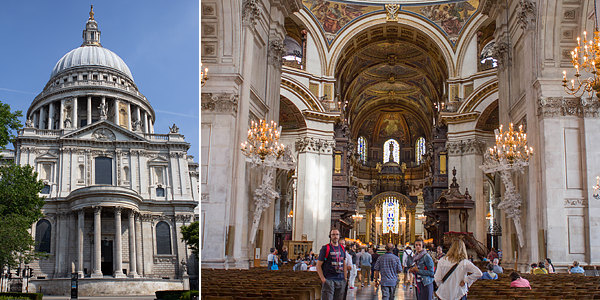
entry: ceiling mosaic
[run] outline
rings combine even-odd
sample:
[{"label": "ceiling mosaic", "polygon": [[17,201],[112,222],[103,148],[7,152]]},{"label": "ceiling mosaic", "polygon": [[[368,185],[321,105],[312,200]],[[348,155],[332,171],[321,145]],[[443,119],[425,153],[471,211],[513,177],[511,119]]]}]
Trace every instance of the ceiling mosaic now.
[{"label": "ceiling mosaic", "polygon": [[[375,2],[365,1],[360,3],[347,1],[303,0],[303,4],[306,9],[314,18],[321,29],[329,46],[331,45],[339,33],[350,24],[367,15],[377,13],[382,13],[382,18],[385,18],[385,4]],[[415,4],[401,4],[400,12],[416,15],[426,20],[441,30],[452,44],[455,45],[460,36],[462,30],[471,18],[477,12],[479,5],[479,0],[466,0],[462,1],[441,1],[427,5],[421,3]]]}]

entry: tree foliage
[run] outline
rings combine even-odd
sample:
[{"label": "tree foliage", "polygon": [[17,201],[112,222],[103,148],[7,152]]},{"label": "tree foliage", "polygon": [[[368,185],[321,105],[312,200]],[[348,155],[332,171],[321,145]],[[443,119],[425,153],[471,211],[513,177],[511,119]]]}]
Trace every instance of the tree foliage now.
[{"label": "tree foliage", "polygon": [[191,223],[191,224],[187,226],[183,225],[181,226],[182,240],[186,242],[188,246],[196,258],[198,260],[199,252],[199,223],[200,222],[196,221]]},{"label": "tree foliage", "polygon": [[44,185],[42,181],[37,179],[37,173],[33,171],[33,167],[27,165],[21,166],[11,163],[6,165],[0,166],[0,217],[0,240],[1,244],[0,249],[0,266],[7,266],[15,267],[21,262],[28,262],[44,255],[34,252],[35,241],[32,236],[28,231],[33,223],[37,222],[43,216],[41,209],[45,202],[43,198],[38,195]]},{"label": "tree foliage", "polygon": [[11,112],[10,105],[0,102],[0,148],[5,149],[6,145],[10,143],[14,140],[15,136],[12,130],[16,130],[22,127],[19,117],[23,116],[21,111]]}]

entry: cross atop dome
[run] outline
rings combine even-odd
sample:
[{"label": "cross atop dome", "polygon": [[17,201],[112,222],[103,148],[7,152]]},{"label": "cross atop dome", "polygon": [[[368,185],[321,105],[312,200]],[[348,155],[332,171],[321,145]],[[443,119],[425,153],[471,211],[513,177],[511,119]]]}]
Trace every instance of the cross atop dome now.
[{"label": "cross atop dome", "polygon": [[89,14],[89,18],[86,24],[86,28],[83,32],[83,36],[84,41],[81,46],[97,46],[102,47],[100,43],[100,37],[101,33],[98,29],[98,26],[94,18],[93,6],[92,4]]}]

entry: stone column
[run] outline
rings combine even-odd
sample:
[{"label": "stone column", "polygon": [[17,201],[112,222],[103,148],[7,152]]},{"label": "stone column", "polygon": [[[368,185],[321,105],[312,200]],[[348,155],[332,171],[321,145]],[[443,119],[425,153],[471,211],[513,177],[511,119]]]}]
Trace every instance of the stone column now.
[{"label": "stone column", "polygon": [[129,260],[130,268],[129,277],[135,278],[138,277],[136,265],[137,261],[136,256],[136,247],[135,226],[135,211],[130,210],[128,215],[129,221]]},{"label": "stone column", "polygon": [[149,133],[154,133],[154,131],[153,122],[151,118],[149,120],[149,124],[150,128]]},{"label": "stone column", "polygon": [[33,115],[33,121],[32,119],[34,126],[35,127],[39,128],[39,110],[38,112],[34,112]]},{"label": "stone column", "polygon": [[132,126],[131,109],[131,103],[129,102],[127,102],[127,112],[128,116],[127,129],[131,131],[132,130]]},{"label": "stone column", "polygon": [[52,101],[50,104],[49,102],[48,120],[48,129],[54,129],[53,125],[54,121],[54,107]]},{"label": "stone column", "polygon": [[84,209],[80,209],[76,212],[78,212],[78,234],[77,232],[78,246],[77,271],[79,279],[84,277],[83,266],[83,253],[84,247],[83,243],[84,235],[84,215],[85,217]]},{"label": "stone column", "polygon": [[142,244],[142,237],[141,233],[142,231],[141,226],[141,221],[140,214],[136,212],[135,217],[135,224],[136,222],[135,231],[135,235],[136,235],[135,239],[136,257],[137,261],[136,262],[137,272],[140,277],[144,274],[142,258],[143,258],[142,249],[141,242]]},{"label": "stone column", "polygon": [[77,129],[79,127],[78,116],[78,99],[77,97],[73,97],[73,104],[72,121],[73,126],[72,127],[73,129]]},{"label": "stone column", "polygon": [[136,115],[137,119],[135,119],[141,122],[141,111],[139,106],[134,107],[136,108]]},{"label": "stone column", "polygon": [[59,120],[59,125],[58,129],[64,129],[64,123],[63,125],[64,115],[64,107],[65,99],[62,99],[60,102]]},{"label": "stone column", "polygon": [[87,125],[91,124],[92,122],[92,98],[93,97],[89,96],[87,98]]},{"label": "stone column", "polygon": [[44,106],[40,107],[40,108],[38,128],[41,129],[45,129],[44,125],[45,111]]},{"label": "stone column", "polygon": [[101,214],[102,206],[94,206],[94,246],[94,264],[93,268],[94,268],[93,272],[91,276],[93,278],[102,278],[103,276],[101,269]]},{"label": "stone column", "polygon": [[121,215],[122,207],[116,205],[115,210],[115,245],[116,243],[115,250],[115,256],[116,260],[115,265],[116,271],[115,269],[114,276],[116,278],[122,278],[126,277],[122,270],[123,269],[122,260],[122,248],[121,231],[122,233],[121,226]]},{"label": "stone column", "polygon": [[114,99],[114,121],[117,126],[120,126],[119,113],[119,101],[118,99]]},{"label": "stone column", "polygon": [[144,117],[143,118],[143,129],[144,133],[149,133],[148,119],[148,115],[147,112],[143,112]]}]

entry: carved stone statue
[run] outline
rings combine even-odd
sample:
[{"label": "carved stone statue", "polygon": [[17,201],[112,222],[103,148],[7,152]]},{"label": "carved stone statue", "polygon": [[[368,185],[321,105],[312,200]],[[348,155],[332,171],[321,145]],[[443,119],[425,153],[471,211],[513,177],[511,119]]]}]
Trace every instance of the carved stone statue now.
[{"label": "carved stone statue", "polygon": [[170,133],[177,134],[179,133],[179,129],[174,123],[172,127],[169,127],[170,131]]},{"label": "carved stone statue", "polygon": [[72,127],[72,123],[71,118],[67,116],[64,121],[64,128],[70,128]]},{"label": "carved stone statue", "polygon": [[141,129],[141,121],[136,119],[135,118],[132,122],[132,130],[135,131],[140,131]]},{"label": "carved stone statue", "polygon": [[181,264],[182,275],[187,275],[187,264],[184,259],[182,259]]},{"label": "carved stone statue", "polygon": [[108,108],[106,104],[105,103],[101,103],[99,107],[98,106],[101,120],[106,120],[107,118]]},{"label": "carved stone statue", "polygon": [[34,126],[33,121],[31,119],[27,119],[25,123],[25,127],[28,128],[33,128]]}]

